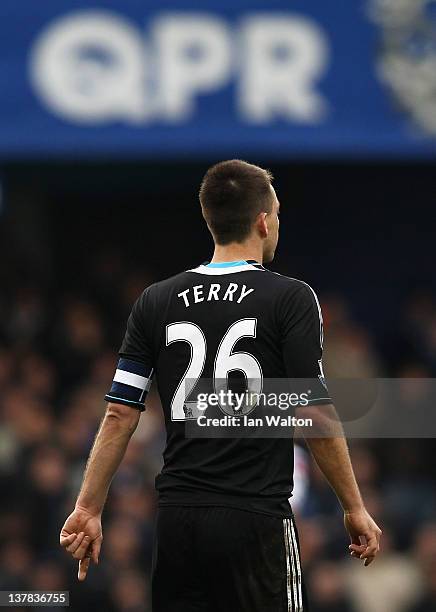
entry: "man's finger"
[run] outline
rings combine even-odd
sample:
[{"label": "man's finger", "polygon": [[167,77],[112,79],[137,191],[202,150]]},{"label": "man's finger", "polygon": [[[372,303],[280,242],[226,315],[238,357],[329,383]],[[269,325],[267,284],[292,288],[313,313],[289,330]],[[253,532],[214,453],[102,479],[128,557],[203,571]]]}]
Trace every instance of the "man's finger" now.
[{"label": "man's finger", "polygon": [[[374,555],[364,559],[364,566],[368,566],[375,558],[375,555]],[[350,554],[351,556],[357,560],[361,561],[362,559],[361,555],[357,552],[353,551]]]},{"label": "man's finger", "polygon": [[102,540],[103,539],[99,538],[94,541],[93,540],[91,551],[93,563],[98,564],[100,551],[101,547],[101,542]]},{"label": "man's finger", "polygon": [[62,547],[66,547],[70,544],[75,540],[77,534],[75,533],[70,534],[68,535],[64,535],[61,531],[60,538],[60,544]]},{"label": "man's finger", "polygon": [[365,550],[361,555],[361,559],[367,559],[368,557],[375,556],[377,553],[379,549],[378,541],[376,536],[372,535],[371,537],[367,538],[367,545]]},{"label": "man's finger", "polygon": [[82,542],[84,537],[84,532],[79,532],[79,533],[74,541],[69,544],[66,548],[67,552],[71,553],[73,554],[78,548]]},{"label": "man's finger", "polygon": [[352,557],[360,560],[360,557],[361,553],[355,551],[351,551],[350,554]]},{"label": "man's finger", "polygon": [[77,559],[82,559],[84,558],[91,541],[89,536],[85,535],[77,549],[72,553],[74,558]]},{"label": "man's finger", "polygon": [[358,544],[350,544],[348,548],[349,548],[349,550],[359,554],[359,555],[363,553],[366,548],[366,545]]},{"label": "man's finger", "polygon": [[87,556],[84,558],[79,560],[78,575],[78,580],[80,581],[84,581],[86,577],[89,568],[90,562],[90,558],[91,557]]},{"label": "man's finger", "polygon": [[362,545],[361,544],[360,536],[356,535],[350,535],[350,539],[352,544],[358,545]]}]

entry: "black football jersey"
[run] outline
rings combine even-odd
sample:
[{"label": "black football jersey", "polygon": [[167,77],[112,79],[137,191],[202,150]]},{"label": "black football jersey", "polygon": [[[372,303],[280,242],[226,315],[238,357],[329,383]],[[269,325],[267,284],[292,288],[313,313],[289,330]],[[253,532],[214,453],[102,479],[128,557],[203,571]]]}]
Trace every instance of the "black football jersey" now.
[{"label": "black football jersey", "polygon": [[304,282],[269,271],[253,260],[225,263],[208,263],[147,287],[133,306],[120,352],[120,358],[112,386],[105,399],[111,402],[119,402],[143,410],[146,395],[153,377],[157,385],[164,413],[167,435],[163,468],[156,481],[160,505],[230,506],[284,517],[290,514],[288,498],[292,495],[293,475],[293,431],[286,437],[276,438],[248,437],[216,438],[186,437],[185,422],[193,417],[191,396],[197,380],[227,379],[228,373],[240,371],[248,379],[310,378],[321,381],[310,400],[317,403],[327,403],[331,401],[324,385],[322,362],[323,325],[319,302],[313,290]]}]

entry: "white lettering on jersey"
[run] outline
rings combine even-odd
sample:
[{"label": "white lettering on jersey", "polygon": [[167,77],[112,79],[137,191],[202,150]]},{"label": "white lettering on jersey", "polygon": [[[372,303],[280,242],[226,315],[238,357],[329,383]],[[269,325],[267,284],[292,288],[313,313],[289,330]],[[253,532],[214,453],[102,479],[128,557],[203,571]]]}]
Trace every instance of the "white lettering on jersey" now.
[{"label": "white lettering on jersey", "polygon": [[203,285],[198,285],[193,287],[194,300],[195,302],[196,303],[204,301],[203,292]]},{"label": "white lettering on jersey", "polygon": [[186,308],[187,307],[189,306],[189,302],[187,296],[188,291],[189,293],[189,289],[186,290],[178,294],[178,297],[182,297],[185,303]]},{"label": "white lettering on jersey", "polygon": [[210,286],[209,290],[209,294],[207,300],[208,301],[209,301],[213,298],[215,300],[219,300],[218,294],[221,288],[220,284],[216,283],[212,283]]},{"label": "white lettering on jersey", "polygon": [[207,298],[204,293],[204,285],[196,285],[181,292],[176,296],[184,300],[185,307],[189,307],[193,303],[198,303],[204,301],[235,301],[239,305],[250,293],[254,292],[254,288],[248,288],[245,284],[241,287],[236,283],[229,283],[227,287],[222,287],[221,284],[216,283],[212,283],[207,292]]},{"label": "white lettering on jersey", "polygon": [[240,296],[237,301],[238,304],[248,295],[252,292],[255,290],[252,288],[248,289],[248,291],[246,290],[247,288],[245,284],[244,284],[241,290],[241,292]]},{"label": "white lettering on jersey", "polygon": [[224,295],[223,300],[227,300],[233,301],[233,295],[238,288],[238,285],[235,283],[230,283]]}]

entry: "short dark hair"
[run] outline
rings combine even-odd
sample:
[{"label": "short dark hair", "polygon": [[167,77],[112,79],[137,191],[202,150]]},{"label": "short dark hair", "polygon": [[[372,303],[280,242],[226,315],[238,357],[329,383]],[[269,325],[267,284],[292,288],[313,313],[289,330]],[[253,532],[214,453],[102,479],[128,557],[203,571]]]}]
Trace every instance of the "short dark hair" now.
[{"label": "short dark hair", "polygon": [[271,182],[273,177],[269,171],[241,160],[236,159],[221,162],[209,168],[203,179],[199,194],[203,215],[210,229],[217,244],[224,245],[233,242],[243,242],[249,235],[253,224],[258,214],[262,212],[270,212],[272,208]]}]

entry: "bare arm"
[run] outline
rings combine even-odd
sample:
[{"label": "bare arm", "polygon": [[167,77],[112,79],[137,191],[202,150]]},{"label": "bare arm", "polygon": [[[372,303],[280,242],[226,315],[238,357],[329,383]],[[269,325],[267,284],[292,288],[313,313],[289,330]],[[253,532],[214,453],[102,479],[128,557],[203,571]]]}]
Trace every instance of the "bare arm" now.
[{"label": "bare arm", "polygon": [[140,416],[140,411],[125,405],[109,403],[92,448],[87,464],[81,489],[73,511],[67,519],[61,531],[60,538],[60,544],[75,558],[79,560],[78,580],[85,580],[91,558],[97,564],[102,541],[101,516],[111,482],[124,456],[129,441],[138,424]]},{"label": "bare arm", "polygon": [[95,514],[101,514],[106,500],[110,484],[124,456],[129,441],[138,424],[141,412],[126,405],[109,403],[104,417],[102,421],[89,457],[87,464],[81,489],[75,507],[83,508]]},{"label": "bare arm", "polygon": [[299,417],[304,412],[304,418],[311,418],[313,425],[305,436],[306,442],[316,462],[337,496],[342,506],[344,512],[362,509],[363,503],[357,483],[355,478],[343,429],[336,411],[332,404],[319,406],[310,406],[299,409]]},{"label": "bare arm", "polygon": [[313,426],[305,436],[307,444],[318,466],[336,494],[344,511],[344,522],[351,539],[350,550],[352,556],[364,559],[365,565],[369,565],[375,557],[379,549],[379,543],[381,531],[365,509],[352,466],[345,436],[335,408],[331,405],[303,407],[298,410],[298,416],[312,419]]}]

